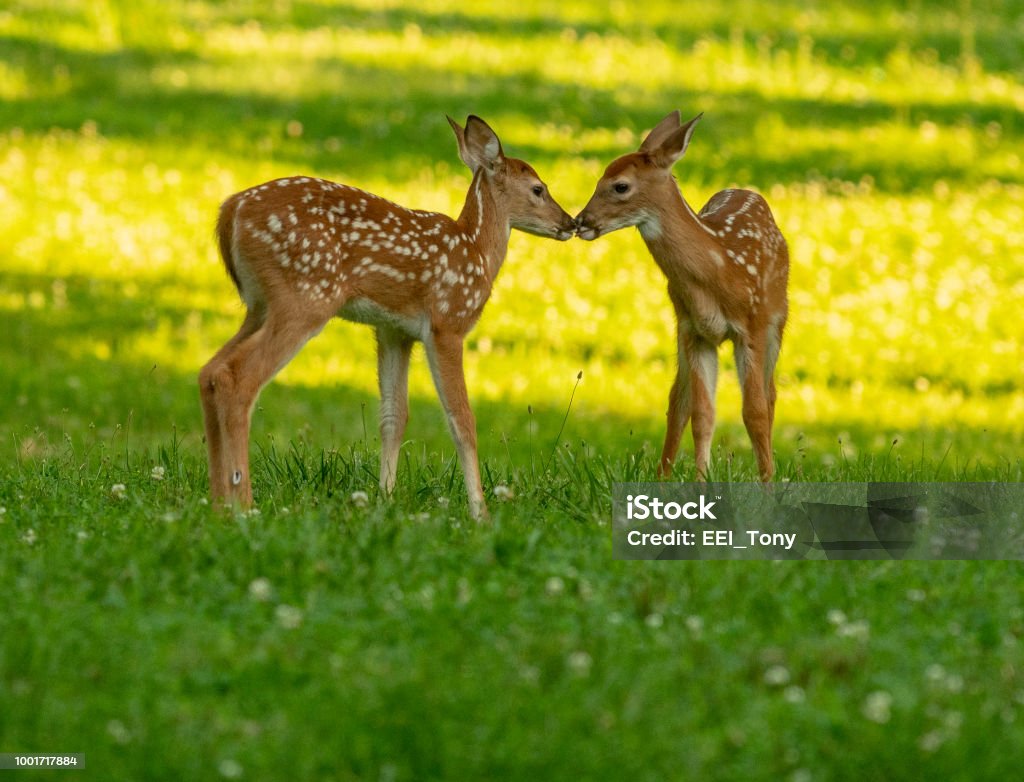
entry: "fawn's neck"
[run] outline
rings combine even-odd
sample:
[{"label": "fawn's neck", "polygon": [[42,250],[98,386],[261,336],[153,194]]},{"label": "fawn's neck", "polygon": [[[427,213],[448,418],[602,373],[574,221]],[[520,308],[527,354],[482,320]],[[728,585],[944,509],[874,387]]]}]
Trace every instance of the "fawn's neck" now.
[{"label": "fawn's neck", "polygon": [[704,225],[684,198],[672,179],[663,198],[659,198],[646,220],[638,225],[641,234],[653,257],[670,280],[680,275],[701,280],[709,280],[715,276],[719,265],[715,259],[721,257],[721,248],[712,231]]},{"label": "fawn's neck", "polygon": [[508,215],[500,208],[491,191],[490,183],[481,169],[475,173],[462,210],[456,222],[460,228],[482,256],[490,281],[496,277],[506,256],[511,230]]}]

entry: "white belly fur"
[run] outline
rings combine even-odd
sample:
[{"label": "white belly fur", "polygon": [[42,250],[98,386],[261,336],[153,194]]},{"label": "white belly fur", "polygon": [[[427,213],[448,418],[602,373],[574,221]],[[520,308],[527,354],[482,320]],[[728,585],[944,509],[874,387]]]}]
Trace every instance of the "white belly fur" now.
[{"label": "white belly fur", "polygon": [[346,320],[377,327],[389,327],[394,328],[418,340],[422,340],[425,332],[425,318],[412,318],[391,312],[371,300],[364,298],[354,298],[346,302],[338,311],[338,316]]}]

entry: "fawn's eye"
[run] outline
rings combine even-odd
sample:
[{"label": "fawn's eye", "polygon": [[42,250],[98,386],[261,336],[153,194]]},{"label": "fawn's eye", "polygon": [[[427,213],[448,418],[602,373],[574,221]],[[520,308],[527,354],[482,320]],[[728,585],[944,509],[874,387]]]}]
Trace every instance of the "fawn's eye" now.
[{"label": "fawn's eye", "polygon": [[536,196],[541,196],[544,191],[544,187],[541,185],[535,185],[532,189],[532,193]]},{"label": "fawn's eye", "polygon": [[613,187],[614,191],[619,194],[625,194],[629,189],[629,184],[624,182],[618,182]]}]

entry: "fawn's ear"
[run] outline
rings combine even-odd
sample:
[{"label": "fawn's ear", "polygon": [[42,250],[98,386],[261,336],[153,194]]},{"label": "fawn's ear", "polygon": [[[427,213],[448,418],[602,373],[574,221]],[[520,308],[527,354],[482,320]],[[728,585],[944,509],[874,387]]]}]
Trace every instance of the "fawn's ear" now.
[{"label": "fawn's ear", "polygon": [[681,115],[679,111],[675,110],[669,114],[654,127],[648,134],[640,146],[639,151],[648,152],[655,149],[674,131],[680,127],[681,123]]},{"label": "fawn's ear", "polygon": [[685,153],[696,125],[703,115],[701,113],[688,122],[669,133],[655,148],[646,151],[650,153],[653,164],[663,168],[671,168]]},{"label": "fawn's ear", "polygon": [[460,157],[473,173],[482,168],[488,172],[492,172],[504,159],[503,151],[499,139],[491,128],[481,119],[474,115],[469,115],[465,129],[461,128],[455,121],[448,117],[448,121],[452,127],[457,139]]}]

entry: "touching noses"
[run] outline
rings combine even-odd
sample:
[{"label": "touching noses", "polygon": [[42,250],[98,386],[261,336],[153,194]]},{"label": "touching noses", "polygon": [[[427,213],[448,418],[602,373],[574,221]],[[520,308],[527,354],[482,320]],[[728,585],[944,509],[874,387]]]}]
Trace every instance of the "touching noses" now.
[{"label": "touching noses", "polygon": [[588,241],[596,238],[598,234],[597,230],[590,222],[588,213],[589,203],[574,219],[576,234],[580,238]]}]

